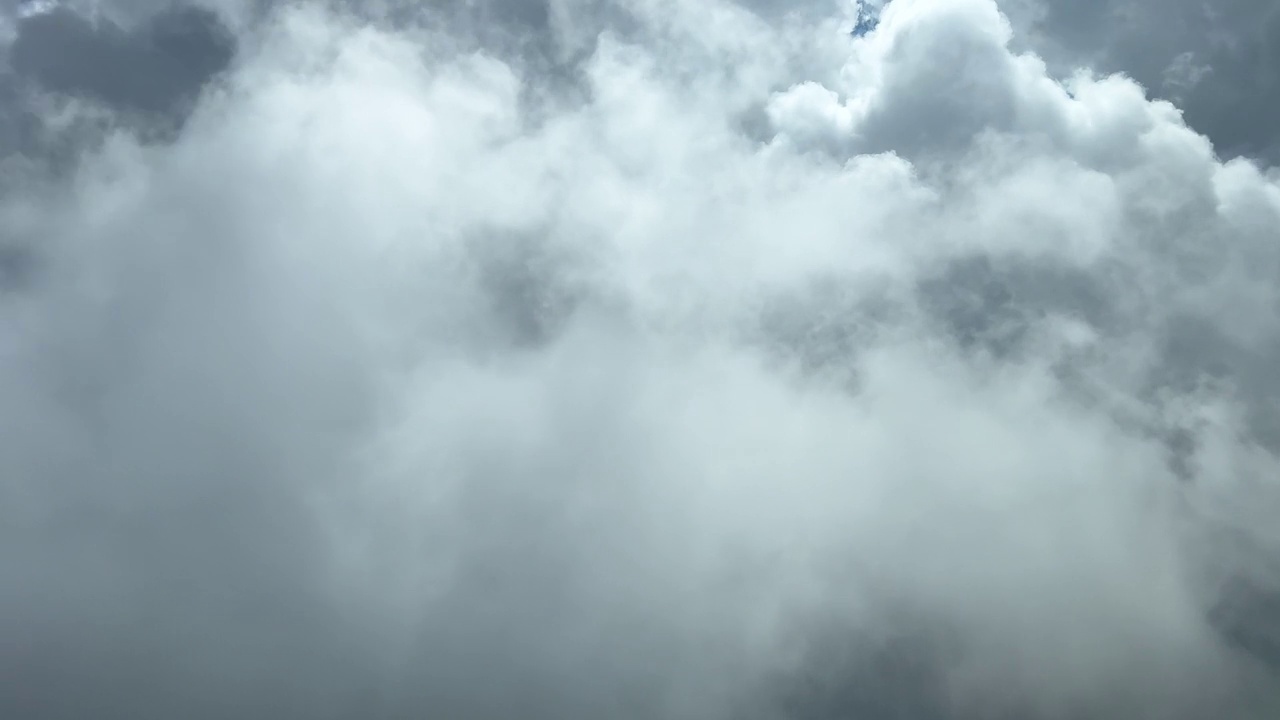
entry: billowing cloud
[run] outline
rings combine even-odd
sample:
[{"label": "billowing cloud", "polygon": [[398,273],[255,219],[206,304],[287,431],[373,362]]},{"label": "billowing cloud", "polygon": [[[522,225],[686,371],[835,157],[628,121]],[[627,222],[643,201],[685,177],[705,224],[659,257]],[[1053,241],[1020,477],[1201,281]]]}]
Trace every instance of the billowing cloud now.
[{"label": "billowing cloud", "polygon": [[1260,0],[1233,0],[1211,3],[1188,0],[1093,0],[1070,2],[1055,0],[1003,0],[1002,4],[1021,23],[1028,41],[1060,69],[1087,66],[1105,72],[1124,72],[1143,84],[1153,94],[1177,102],[1185,111],[1188,124],[1211,137],[1224,157],[1243,155],[1262,159],[1272,164],[1280,163],[1280,140],[1274,119],[1280,116],[1280,6]]},{"label": "billowing cloud", "polygon": [[[40,15],[84,33],[77,56],[147,66],[154,107],[89,71],[53,81],[30,25],[20,25],[9,55],[40,128],[96,122],[52,173],[31,170],[39,149],[5,161],[0,273],[0,714],[17,717],[906,718],[1262,718],[1280,703],[1280,539],[1274,528],[1280,391],[1269,370],[1279,358],[1280,184],[1253,162],[1220,160],[1211,141],[1129,78],[1078,72],[1060,81],[992,0],[894,0],[868,26],[857,4],[558,0],[536,5],[386,3],[369,10],[318,3],[204,5],[235,40],[198,73],[159,68],[152,15],[95,25],[86,15]],[[146,133],[138,109],[175,107],[193,97],[170,134]]]}]

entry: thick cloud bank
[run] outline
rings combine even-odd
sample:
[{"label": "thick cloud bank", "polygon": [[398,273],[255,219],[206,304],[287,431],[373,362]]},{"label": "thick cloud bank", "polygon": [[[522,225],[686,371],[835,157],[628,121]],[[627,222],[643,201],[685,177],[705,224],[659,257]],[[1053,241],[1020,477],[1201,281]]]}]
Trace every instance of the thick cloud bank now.
[{"label": "thick cloud bank", "polygon": [[1076,71],[1060,82],[991,0],[896,0],[887,4],[572,0],[417,4],[388,1],[356,11],[338,4],[228,2],[120,13],[33,2],[6,18],[8,105],[0,179],[0,718],[684,718],[704,720],[1273,718],[1280,707],[1280,378],[1280,182],[1255,163],[1221,159],[1176,108],[1127,78]]}]

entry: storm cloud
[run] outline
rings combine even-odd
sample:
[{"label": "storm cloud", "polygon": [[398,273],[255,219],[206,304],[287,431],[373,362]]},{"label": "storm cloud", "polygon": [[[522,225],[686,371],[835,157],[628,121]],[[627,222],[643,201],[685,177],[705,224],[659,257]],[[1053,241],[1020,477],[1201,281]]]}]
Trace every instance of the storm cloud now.
[{"label": "storm cloud", "polygon": [[28,3],[5,17],[0,236],[0,716],[22,718],[676,718],[766,720],[1040,718],[1270,718],[1280,706],[1280,382],[1280,184],[1266,162],[1277,141],[1262,119],[1273,101],[1267,8],[1223,7],[1213,34],[1166,28],[1134,47],[1125,29],[1181,17],[1149,3],[1061,5],[964,0],[853,2],[570,0],[368,4],[211,0],[197,4]]}]

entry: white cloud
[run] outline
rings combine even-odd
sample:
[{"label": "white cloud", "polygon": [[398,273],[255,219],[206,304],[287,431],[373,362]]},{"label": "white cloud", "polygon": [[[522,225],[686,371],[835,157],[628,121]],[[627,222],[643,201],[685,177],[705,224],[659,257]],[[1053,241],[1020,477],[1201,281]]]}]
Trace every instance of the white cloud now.
[{"label": "white cloud", "polygon": [[[537,65],[502,47],[476,48],[431,24],[379,30],[315,5],[279,9],[170,146],[115,136],[54,194],[6,199],[5,229],[40,239],[32,284],[2,297],[0,559],[22,589],[1,600],[3,623],[39,655],[25,678],[40,703],[79,672],[120,683],[134,718],[162,712],[157,685],[198,706],[256,712],[398,714],[567,717],[775,717],[783,690],[829,670],[856,688],[880,638],[940,627],[919,660],[940,677],[917,690],[942,697],[938,716],[1246,717],[1256,699],[1240,689],[1259,665],[1211,626],[1221,566],[1259,586],[1280,581],[1270,566],[1214,538],[1222,527],[1265,556],[1278,542],[1267,523],[1277,464],[1265,428],[1275,390],[1264,369],[1280,335],[1272,316],[1280,185],[1247,163],[1221,164],[1175,110],[1123,78],[1081,75],[1059,86],[1037,58],[1009,51],[1010,26],[988,0],[897,0],[867,37],[842,35],[840,8],[826,21],[753,14],[729,3],[585,2],[552,4],[553,29],[565,46],[591,50],[575,73],[582,100],[549,93]],[[817,667],[818,638],[848,635],[850,667]],[[1181,480],[1168,437],[1181,430],[1191,435]],[[133,661],[105,671],[94,654],[123,648]],[[808,697],[791,714],[814,718],[824,699]],[[50,580],[49,567],[82,568],[74,579]],[[89,647],[75,663],[55,647]]]}]

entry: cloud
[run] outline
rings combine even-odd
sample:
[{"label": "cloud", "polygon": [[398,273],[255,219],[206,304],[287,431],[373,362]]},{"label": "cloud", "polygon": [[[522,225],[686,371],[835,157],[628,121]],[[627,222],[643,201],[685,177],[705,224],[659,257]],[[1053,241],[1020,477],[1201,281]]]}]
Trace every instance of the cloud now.
[{"label": "cloud", "polygon": [[[1012,48],[1019,26],[988,0],[896,0],[866,34],[851,34],[858,9],[809,4],[790,14],[769,3],[559,0],[524,16],[497,2],[414,11],[396,3],[365,13],[309,2],[224,15],[239,35],[223,68],[175,83],[198,98],[173,134],[156,139],[130,123],[131,95],[24,71],[55,93],[95,93],[105,130],[75,147],[65,171],[25,185],[10,162],[0,217],[6,252],[0,275],[0,621],[2,714],[29,718],[97,717],[835,718],[1265,717],[1276,701],[1276,389],[1270,377],[1280,332],[1274,318],[1280,185],[1251,162],[1219,162],[1213,144],[1128,78],[1081,73],[1059,83],[1039,57]],[[76,41],[104,58],[142,58],[143,30]]]},{"label": "cloud", "polygon": [[25,17],[18,26],[18,33],[10,48],[10,63],[17,73],[52,91],[89,96],[116,105],[151,112],[167,111],[185,95],[197,90],[210,76],[226,67],[233,49],[215,15],[197,8],[180,7],[155,15],[141,28],[126,31],[107,21],[93,22],[69,10],[55,9]]},{"label": "cloud", "polygon": [[1025,29],[1028,40],[1058,68],[1088,66],[1104,72],[1124,72],[1143,84],[1154,95],[1172,100],[1185,110],[1188,124],[1212,138],[1220,153],[1227,157],[1250,156],[1274,165],[1280,160],[1280,143],[1271,120],[1280,110],[1280,11],[1272,4],[1245,0],[1208,4],[1197,2],[1153,2],[1146,0],[1100,0],[1085,2],[1058,2],[1054,0],[1007,0],[1003,4]]},{"label": "cloud", "polygon": [[7,167],[3,186],[30,184],[49,174],[60,175],[69,172],[83,153],[113,129],[125,127],[156,140],[175,135],[202,89],[226,69],[234,53],[234,36],[215,12],[197,6],[176,4],[127,22],[104,13],[85,13],[73,3],[31,2],[20,5],[13,15],[0,18],[5,37],[0,46],[0,95],[5,101],[0,111],[0,159]]}]

